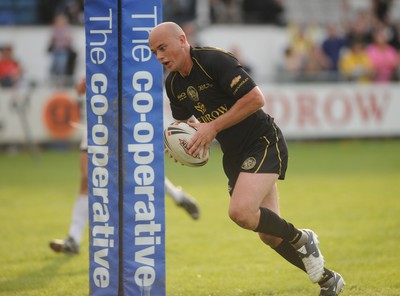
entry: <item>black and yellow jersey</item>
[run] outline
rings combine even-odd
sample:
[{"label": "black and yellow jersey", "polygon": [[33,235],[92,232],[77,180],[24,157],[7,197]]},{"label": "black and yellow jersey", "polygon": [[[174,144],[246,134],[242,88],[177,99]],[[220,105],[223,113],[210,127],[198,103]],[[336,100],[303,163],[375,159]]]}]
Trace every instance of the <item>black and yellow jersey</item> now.
[{"label": "black and yellow jersey", "polygon": [[[173,117],[178,120],[185,120],[194,115],[199,121],[204,123],[209,122],[217,118],[229,110],[236,101],[253,89],[256,85],[254,81],[242,67],[236,58],[231,54],[220,49],[208,47],[195,47],[190,50],[193,66],[188,76],[184,77],[178,72],[173,72],[168,75],[165,82],[166,93],[169,98]],[[271,129],[273,120],[270,116],[260,109],[242,121],[235,125],[218,133],[216,138],[221,145],[221,148],[224,153],[240,153],[260,137]]]}]

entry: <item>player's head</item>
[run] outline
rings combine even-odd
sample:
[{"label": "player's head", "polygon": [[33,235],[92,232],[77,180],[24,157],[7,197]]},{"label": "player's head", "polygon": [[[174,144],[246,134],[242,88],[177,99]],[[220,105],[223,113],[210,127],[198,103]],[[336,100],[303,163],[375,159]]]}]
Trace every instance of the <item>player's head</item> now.
[{"label": "player's head", "polygon": [[151,32],[149,36],[149,42],[150,48],[158,60],[168,71],[173,72],[179,71],[184,73],[187,69],[190,70],[191,66],[190,54],[189,53],[190,47],[183,29],[175,23],[171,22],[165,22],[156,26]]}]

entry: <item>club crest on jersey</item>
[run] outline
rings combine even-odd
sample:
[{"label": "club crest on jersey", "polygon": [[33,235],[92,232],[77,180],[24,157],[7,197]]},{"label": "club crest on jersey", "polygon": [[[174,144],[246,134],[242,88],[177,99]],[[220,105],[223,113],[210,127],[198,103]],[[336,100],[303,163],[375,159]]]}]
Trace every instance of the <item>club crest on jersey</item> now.
[{"label": "club crest on jersey", "polygon": [[199,100],[199,96],[197,91],[195,87],[191,86],[190,85],[187,89],[187,93],[189,98],[193,101],[197,102]]},{"label": "club crest on jersey", "polygon": [[245,170],[249,170],[255,167],[256,163],[256,159],[253,157],[248,157],[242,164],[241,168]]},{"label": "club crest on jersey", "polygon": [[195,109],[203,114],[207,111],[206,110],[205,105],[199,102],[198,101],[197,105],[194,106]]}]

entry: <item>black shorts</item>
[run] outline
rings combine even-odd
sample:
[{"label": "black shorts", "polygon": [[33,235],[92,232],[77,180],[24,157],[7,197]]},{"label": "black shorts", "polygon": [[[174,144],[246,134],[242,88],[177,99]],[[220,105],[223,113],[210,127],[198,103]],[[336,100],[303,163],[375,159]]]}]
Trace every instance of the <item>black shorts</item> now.
[{"label": "black shorts", "polygon": [[279,179],[284,180],[288,162],[288,151],[286,143],[282,133],[277,125],[274,122],[270,131],[256,140],[249,148],[239,155],[225,154],[223,157],[223,166],[225,173],[229,180],[228,184],[229,192],[231,195],[240,172],[255,173],[275,173],[279,175]]}]

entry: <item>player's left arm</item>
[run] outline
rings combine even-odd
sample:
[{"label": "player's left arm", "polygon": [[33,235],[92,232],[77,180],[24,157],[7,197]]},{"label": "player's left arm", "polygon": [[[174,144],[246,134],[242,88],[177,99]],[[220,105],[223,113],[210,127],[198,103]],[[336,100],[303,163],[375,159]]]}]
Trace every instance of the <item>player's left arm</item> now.
[{"label": "player's left arm", "polygon": [[232,126],[242,121],[258,110],[263,107],[265,100],[260,88],[256,86],[238,100],[237,100],[231,108],[225,113],[209,123],[188,123],[193,126],[196,127],[197,131],[189,144],[190,150],[188,152],[195,156],[198,155],[203,148],[205,153],[216,136],[219,132]]}]

